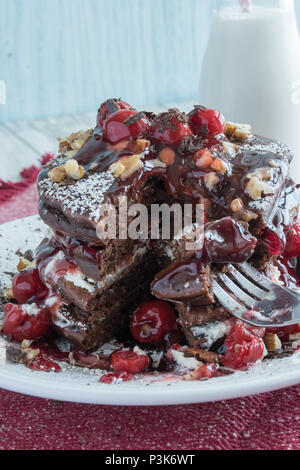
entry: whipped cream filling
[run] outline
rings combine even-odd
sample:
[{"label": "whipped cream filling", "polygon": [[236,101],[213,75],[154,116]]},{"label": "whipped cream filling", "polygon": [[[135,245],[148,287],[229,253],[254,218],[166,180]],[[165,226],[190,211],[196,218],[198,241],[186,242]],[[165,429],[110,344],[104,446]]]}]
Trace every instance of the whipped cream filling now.
[{"label": "whipped cream filling", "polygon": [[71,272],[69,271],[64,277],[65,280],[72,283],[74,286],[79,287],[91,293],[95,292],[95,286],[89,283],[86,279],[86,277],[78,270],[79,271]]},{"label": "whipped cream filling", "polygon": [[202,345],[202,347],[209,349],[217,340],[222,338],[228,335],[231,329],[232,325],[228,320],[223,322],[216,322],[208,323],[202,326],[196,326],[191,328],[192,333],[196,337],[203,337],[205,340]]},{"label": "whipped cream filling", "polygon": [[198,368],[202,365],[202,362],[198,360],[194,357],[186,357],[184,356],[184,352],[178,351],[180,350],[171,349],[171,353],[174,360],[180,368],[190,370],[194,370]]},{"label": "whipped cream filling", "polygon": [[37,316],[39,313],[41,309],[34,303],[32,304],[26,304],[22,305],[22,309],[29,315],[33,316]]}]

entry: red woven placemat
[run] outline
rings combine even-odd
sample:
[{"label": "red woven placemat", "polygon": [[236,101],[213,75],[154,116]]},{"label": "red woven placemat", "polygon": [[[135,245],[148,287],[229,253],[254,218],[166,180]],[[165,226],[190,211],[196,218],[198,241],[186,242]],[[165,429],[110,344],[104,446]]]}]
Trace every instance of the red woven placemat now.
[{"label": "red woven placemat", "polygon": [[[61,402],[30,397],[0,390],[0,449],[62,449],[75,450],[80,449],[91,450],[95,449],[114,450],[196,450],[200,449],[215,450],[238,450],[242,449],[277,450],[300,450],[300,385],[289,389],[247,398],[216,403],[169,407],[126,407],[86,405]],[[37,194],[33,182],[21,189],[0,200],[0,223],[37,213]]]}]

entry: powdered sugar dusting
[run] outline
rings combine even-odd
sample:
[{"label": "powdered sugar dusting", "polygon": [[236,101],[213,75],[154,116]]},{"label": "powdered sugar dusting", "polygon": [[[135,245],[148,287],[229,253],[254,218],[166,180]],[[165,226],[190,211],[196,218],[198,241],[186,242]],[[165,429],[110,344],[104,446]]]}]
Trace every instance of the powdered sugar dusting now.
[{"label": "powdered sugar dusting", "polygon": [[99,206],[103,203],[105,193],[109,190],[115,179],[111,172],[107,171],[105,172],[93,174],[71,185],[60,185],[47,178],[39,183],[41,195],[45,196],[56,202],[65,210],[69,210],[73,214],[87,214],[91,220],[98,222],[99,218]]}]

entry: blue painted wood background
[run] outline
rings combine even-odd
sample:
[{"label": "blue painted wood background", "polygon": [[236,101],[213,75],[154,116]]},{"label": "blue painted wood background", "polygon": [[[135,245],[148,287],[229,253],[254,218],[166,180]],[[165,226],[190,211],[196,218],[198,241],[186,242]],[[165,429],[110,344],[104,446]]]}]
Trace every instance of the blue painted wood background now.
[{"label": "blue painted wood background", "polygon": [[[212,9],[212,0],[0,0],[0,79],[5,81],[7,89],[7,105],[0,105],[0,121],[37,118],[95,110],[100,102],[107,97],[122,97],[138,107],[174,101],[184,101],[197,99],[200,70],[209,32]],[[300,12],[300,0],[295,2]]]}]

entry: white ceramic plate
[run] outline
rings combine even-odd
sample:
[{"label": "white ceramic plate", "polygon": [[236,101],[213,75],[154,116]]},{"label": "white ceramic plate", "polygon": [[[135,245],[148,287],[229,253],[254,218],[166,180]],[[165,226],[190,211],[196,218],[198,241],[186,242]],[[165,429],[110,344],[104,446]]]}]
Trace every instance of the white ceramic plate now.
[{"label": "white ceramic plate", "polygon": [[[0,387],[9,390],[30,395],[52,399],[97,404],[126,405],[165,405],[207,402],[234,398],[271,391],[300,383],[300,352],[291,357],[267,361],[246,372],[238,372],[233,375],[197,382],[171,381],[161,375],[156,377],[154,382],[152,376],[121,384],[109,385],[98,383],[102,372],[74,367],[63,364],[61,373],[49,373],[32,371],[20,364],[14,364],[6,361],[4,345],[0,343]],[[19,248],[23,253],[28,249],[34,249],[48,231],[38,216],[28,218],[19,220],[0,226],[0,290],[9,284],[10,277],[4,272],[14,272],[19,256],[15,253]]]}]

